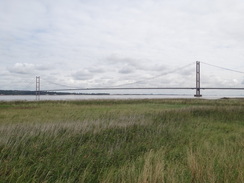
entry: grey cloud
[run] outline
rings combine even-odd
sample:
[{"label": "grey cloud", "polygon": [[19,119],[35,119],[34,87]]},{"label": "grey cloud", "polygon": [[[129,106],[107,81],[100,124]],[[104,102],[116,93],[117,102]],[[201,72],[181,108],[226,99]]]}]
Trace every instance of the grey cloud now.
[{"label": "grey cloud", "polygon": [[106,69],[101,66],[102,67],[98,66],[93,66],[95,67],[90,67],[78,70],[78,71],[72,73],[71,76],[74,78],[72,79],[79,80],[90,80],[95,78],[99,78],[103,76],[105,73],[106,75]]},{"label": "grey cloud", "polygon": [[150,63],[152,62],[148,61],[149,64],[145,65],[144,66],[143,70],[153,71],[158,72],[164,72],[170,69],[170,68],[163,64],[152,64]]},{"label": "grey cloud", "polygon": [[119,73],[124,74],[128,74],[133,73],[134,70],[132,68],[128,67],[124,67],[120,69],[119,72]]},{"label": "grey cloud", "polygon": [[195,76],[195,69],[191,68],[186,68],[179,71],[180,76],[181,75],[186,76]]},{"label": "grey cloud", "polygon": [[35,67],[34,64],[24,63],[16,63],[14,66],[10,67],[8,67],[8,71],[12,73],[23,74],[31,74],[33,71]]},{"label": "grey cloud", "polygon": [[114,65],[115,68],[118,67],[120,73],[129,73],[137,71],[145,71],[152,72],[156,71],[157,72],[161,72],[167,70],[168,68],[166,65],[162,64],[155,64],[154,61],[147,59],[134,58],[124,57],[120,57],[116,55],[112,55],[108,57],[107,58],[107,62],[110,64]]},{"label": "grey cloud", "polygon": [[21,74],[25,74],[23,75],[30,74],[35,74],[37,70],[38,71],[44,71],[51,70],[53,69],[51,65],[50,64],[44,65],[27,63],[16,63],[12,66],[7,67],[7,70],[12,73]]},{"label": "grey cloud", "polygon": [[244,80],[240,83],[243,85],[244,85]]},{"label": "grey cloud", "polygon": [[80,71],[76,71],[76,72],[72,74],[72,77],[76,80],[89,80],[93,78],[93,74],[91,73],[87,70],[78,70]]},{"label": "grey cloud", "polygon": [[109,64],[118,65],[127,65],[135,67],[139,66],[140,60],[135,59],[126,57],[121,57],[114,55],[110,55],[112,56],[107,57],[107,59],[106,59]]},{"label": "grey cloud", "polygon": [[36,65],[35,68],[37,70],[43,71],[52,70],[53,69],[53,65],[49,64],[45,64],[47,65]]},{"label": "grey cloud", "polygon": [[4,77],[9,75],[9,71],[8,71],[4,68],[0,68],[0,76],[3,77]]},{"label": "grey cloud", "polygon": [[87,71],[88,69],[90,73],[94,73],[94,74],[98,73],[102,73],[106,72],[106,69],[102,68],[101,69],[98,65],[98,67],[95,66],[87,69]]}]

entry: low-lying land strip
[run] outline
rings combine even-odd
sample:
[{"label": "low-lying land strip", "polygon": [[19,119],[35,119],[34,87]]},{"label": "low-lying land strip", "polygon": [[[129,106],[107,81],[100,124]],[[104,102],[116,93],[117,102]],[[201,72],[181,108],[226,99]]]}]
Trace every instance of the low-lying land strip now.
[{"label": "low-lying land strip", "polygon": [[145,183],[151,182],[244,182],[244,99],[236,99],[207,100],[195,99],[168,99],[150,100],[106,100],[76,101],[0,102],[0,182],[66,182],[117,182]]}]

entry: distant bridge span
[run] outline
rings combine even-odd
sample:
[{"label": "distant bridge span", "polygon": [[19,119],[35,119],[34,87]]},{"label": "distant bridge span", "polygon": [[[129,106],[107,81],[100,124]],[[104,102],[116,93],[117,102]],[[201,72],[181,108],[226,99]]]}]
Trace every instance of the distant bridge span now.
[{"label": "distant bridge span", "polygon": [[154,90],[159,89],[166,90],[170,89],[168,90],[189,90],[187,89],[194,90],[198,89],[205,90],[244,90],[244,88],[233,88],[217,87],[204,87],[200,88],[192,87],[148,87],[144,88],[140,87],[134,88],[117,88],[119,87],[108,88],[104,87],[106,88],[83,88],[59,89],[43,90],[40,91],[45,91],[49,92],[54,91],[67,91],[84,90],[138,90],[143,89]]}]

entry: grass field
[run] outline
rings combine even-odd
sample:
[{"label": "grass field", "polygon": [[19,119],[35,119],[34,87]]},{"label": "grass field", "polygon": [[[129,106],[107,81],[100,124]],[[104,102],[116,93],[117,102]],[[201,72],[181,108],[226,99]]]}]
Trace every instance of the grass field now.
[{"label": "grass field", "polygon": [[228,99],[212,100],[190,99],[157,99],[153,100],[102,100],[80,101],[51,101],[29,102],[0,102],[0,183],[25,183],[40,182],[51,183],[55,182],[74,183],[78,182],[135,183],[157,183],[166,182],[172,183],[207,182],[211,183],[220,182],[239,183],[244,182],[244,99]]}]

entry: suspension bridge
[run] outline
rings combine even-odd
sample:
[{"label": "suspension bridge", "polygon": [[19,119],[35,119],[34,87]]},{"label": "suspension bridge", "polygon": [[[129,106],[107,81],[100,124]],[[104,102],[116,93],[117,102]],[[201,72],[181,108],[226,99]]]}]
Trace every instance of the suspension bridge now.
[{"label": "suspension bridge", "polygon": [[[236,72],[234,73],[244,74],[244,72],[231,69],[214,65],[210,64],[204,62],[196,61],[195,66],[195,86],[191,87],[128,87],[128,85],[131,85],[140,83],[142,81],[138,81],[121,85],[114,86],[110,87],[87,87],[89,88],[81,87],[70,87],[65,85],[52,82],[49,83],[51,83],[60,86],[66,87],[67,88],[46,89],[47,90],[43,89],[41,91],[41,78],[40,76],[36,76],[36,96],[38,100],[40,97],[41,92],[54,92],[75,91],[85,91],[106,90],[195,90],[195,97],[201,97],[201,90],[244,90],[244,88],[242,87],[201,87],[201,82],[200,63],[201,63],[227,71]],[[186,65],[186,66],[181,67],[163,74],[149,78],[150,80],[167,75],[168,74],[173,73],[184,68],[188,67],[190,65]]]},{"label": "suspension bridge", "polygon": [[108,82],[104,81],[99,75],[94,77],[99,78],[99,86],[89,82],[94,80],[80,80],[70,85],[68,84],[71,77],[51,77],[47,75],[38,76],[33,72],[28,75],[22,75],[22,77],[18,77],[12,84],[16,86],[14,90],[4,90],[9,91],[16,95],[15,93],[28,93],[28,95],[36,95],[36,99],[40,100],[40,95],[47,94],[51,95],[56,94],[76,94],[80,95],[93,94],[101,94],[142,95],[144,94],[149,95],[173,95],[201,97],[203,92],[204,97],[208,93],[218,96],[227,96],[223,93],[239,93],[235,96],[244,96],[244,72],[220,66],[214,65],[200,61],[196,61],[183,66],[172,69],[165,69],[158,75],[144,73],[139,77],[131,77],[131,75],[127,75],[127,80],[120,79],[119,84],[113,85],[108,83],[117,83],[116,78],[111,75],[108,75]]}]

